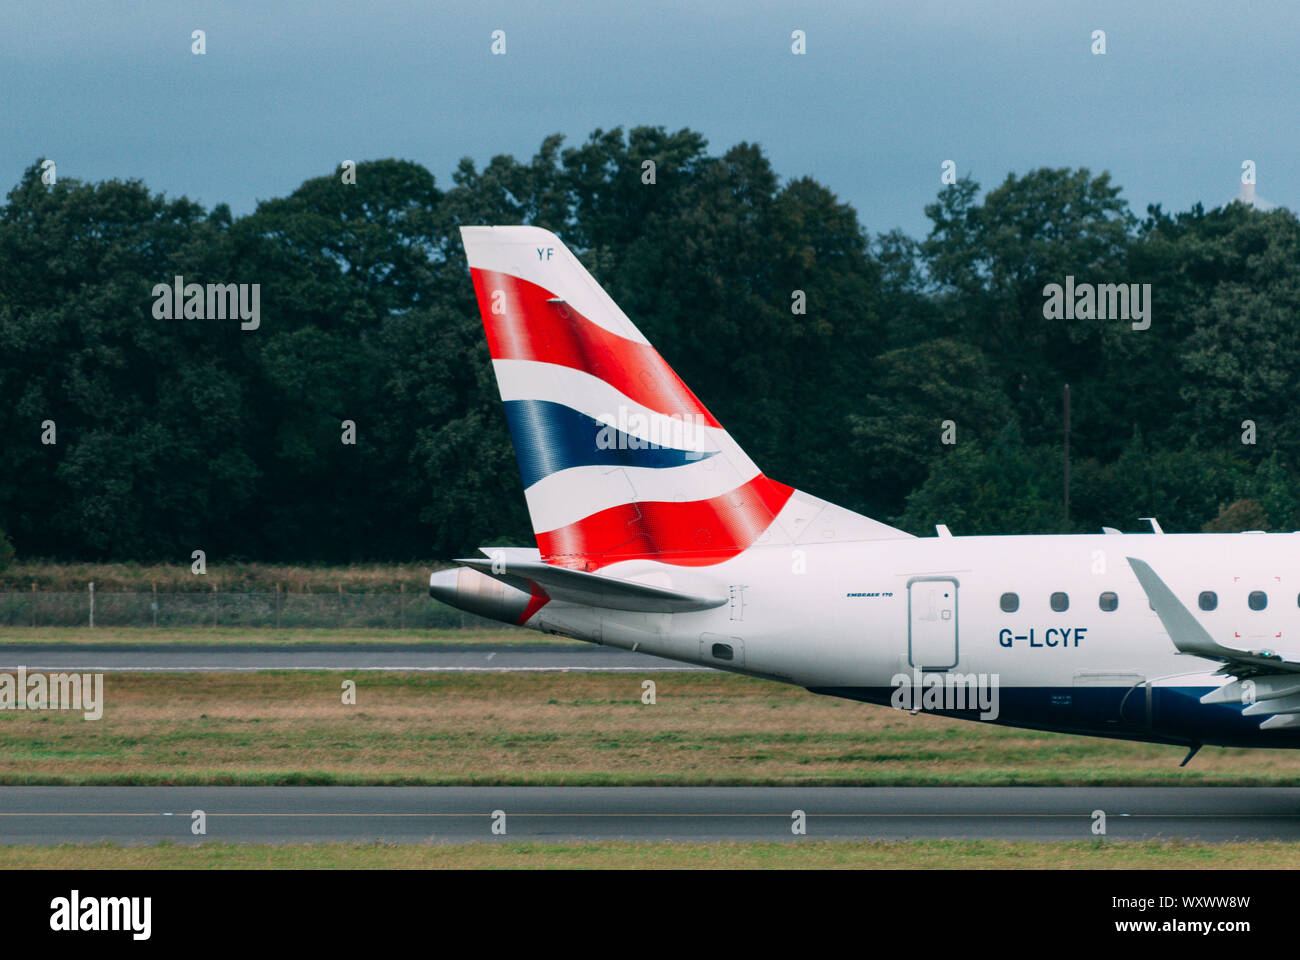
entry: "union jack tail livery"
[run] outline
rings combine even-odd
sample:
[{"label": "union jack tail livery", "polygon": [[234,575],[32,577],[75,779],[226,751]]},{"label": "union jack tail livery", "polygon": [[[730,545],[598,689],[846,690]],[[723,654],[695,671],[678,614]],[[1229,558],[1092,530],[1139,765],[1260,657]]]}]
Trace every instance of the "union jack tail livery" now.
[{"label": "union jack tail livery", "polygon": [[683,568],[718,565],[757,544],[795,544],[806,536],[822,539],[809,525],[820,513],[830,538],[872,539],[906,534],[806,496],[765,476],[555,234],[539,228],[474,226],[460,228],[542,562],[589,572],[627,561],[650,560]]}]

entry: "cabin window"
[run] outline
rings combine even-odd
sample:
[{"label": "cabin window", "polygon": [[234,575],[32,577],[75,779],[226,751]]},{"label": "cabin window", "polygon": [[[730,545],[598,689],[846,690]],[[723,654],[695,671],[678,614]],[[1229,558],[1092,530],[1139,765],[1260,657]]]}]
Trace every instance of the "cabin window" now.
[{"label": "cabin window", "polygon": [[1050,600],[1050,605],[1052,610],[1056,612],[1062,612],[1067,610],[1069,605],[1068,595],[1064,592],[1057,592],[1051,593]]},{"label": "cabin window", "polygon": [[1217,594],[1213,591],[1202,591],[1198,597],[1198,606],[1203,611],[1214,611],[1217,607],[1218,601]]},{"label": "cabin window", "polygon": [[1100,594],[1099,601],[1099,606],[1102,611],[1107,612],[1114,612],[1118,606],[1118,598],[1116,592],[1107,591]]},{"label": "cabin window", "polygon": [[1000,602],[1000,607],[1003,612],[1012,613],[1017,612],[1019,605],[1019,599],[1017,594],[1012,592],[1006,592],[1001,595]]},{"label": "cabin window", "polygon": [[1265,609],[1267,605],[1267,597],[1265,592],[1261,591],[1252,591],[1248,597],[1248,605],[1251,610],[1258,611]]},{"label": "cabin window", "polygon": [[712,655],[715,659],[731,661],[734,657],[733,649],[730,645],[722,643],[714,643],[711,648]]}]

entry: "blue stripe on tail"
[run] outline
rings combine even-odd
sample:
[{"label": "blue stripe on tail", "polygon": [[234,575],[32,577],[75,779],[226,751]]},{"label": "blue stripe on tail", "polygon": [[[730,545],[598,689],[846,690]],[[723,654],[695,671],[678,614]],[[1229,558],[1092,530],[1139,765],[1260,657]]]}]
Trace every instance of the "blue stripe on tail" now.
[{"label": "blue stripe on tail", "polygon": [[525,489],[553,473],[572,467],[594,465],[653,468],[658,469],[678,466],[712,457],[716,452],[703,452],[651,446],[644,439],[627,434],[562,404],[546,401],[527,399],[504,402],[517,460]]}]

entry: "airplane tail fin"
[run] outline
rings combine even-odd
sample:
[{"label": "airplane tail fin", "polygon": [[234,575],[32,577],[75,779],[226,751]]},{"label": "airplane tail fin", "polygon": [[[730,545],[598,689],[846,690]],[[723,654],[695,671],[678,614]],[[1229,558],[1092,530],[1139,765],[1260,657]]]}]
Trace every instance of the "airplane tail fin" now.
[{"label": "airplane tail fin", "polygon": [[589,571],[626,560],[653,560],[685,567],[720,563],[759,543],[793,543],[831,539],[877,539],[909,535],[803,494],[764,475],[554,233],[532,226],[469,226],[461,233],[541,557],[547,563]]}]

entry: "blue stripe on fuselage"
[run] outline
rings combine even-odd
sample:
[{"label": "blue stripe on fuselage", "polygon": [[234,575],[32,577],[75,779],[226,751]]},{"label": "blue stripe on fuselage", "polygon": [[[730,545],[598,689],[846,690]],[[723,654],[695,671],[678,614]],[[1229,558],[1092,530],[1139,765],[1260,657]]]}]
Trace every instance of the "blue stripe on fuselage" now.
[{"label": "blue stripe on fuselage", "polygon": [[[997,717],[989,722],[1002,725],[1154,742],[1249,747],[1300,747],[1300,728],[1260,730],[1261,716],[1242,716],[1243,704],[1201,704],[1199,698],[1215,688],[1159,686],[1151,688],[1148,702],[1146,685],[1124,686],[1001,687],[998,691]],[[810,692],[890,706],[895,687],[813,687]],[[981,719],[977,710],[927,710],[923,712],[972,720]]]},{"label": "blue stripe on fuselage", "polygon": [[553,402],[527,399],[507,401],[504,404],[524,487],[528,488],[550,474],[572,467],[593,465],[656,468],[669,468],[709,458],[717,452],[698,452],[651,445],[645,440],[625,433],[564,405]]}]

